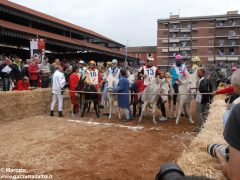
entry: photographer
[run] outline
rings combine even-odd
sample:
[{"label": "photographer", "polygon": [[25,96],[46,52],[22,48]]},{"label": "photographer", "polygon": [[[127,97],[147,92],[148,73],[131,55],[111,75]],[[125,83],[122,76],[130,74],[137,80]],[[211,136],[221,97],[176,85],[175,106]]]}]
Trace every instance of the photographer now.
[{"label": "photographer", "polygon": [[[225,139],[229,145],[229,160],[227,161],[221,154],[219,150],[220,149],[216,150],[216,155],[221,165],[222,171],[224,175],[228,178],[232,180],[239,180],[240,178],[240,118],[239,114],[240,110],[240,103],[238,103],[232,108],[223,134]],[[232,86],[233,84],[234,91],[236,94],[240,94],[240,69],[238,69],[232,74],[231,81]]]}]

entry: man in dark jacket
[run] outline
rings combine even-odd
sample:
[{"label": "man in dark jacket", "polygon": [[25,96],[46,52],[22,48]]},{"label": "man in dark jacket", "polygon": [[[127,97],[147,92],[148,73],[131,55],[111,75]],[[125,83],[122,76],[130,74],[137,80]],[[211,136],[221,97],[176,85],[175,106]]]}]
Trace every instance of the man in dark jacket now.
[{"label": "man in dark jacket", "polygon": [[197,70],[197,74],[199,78],[199,79],[197,83],[197,88],[196,105],[196,110],[198,117],[198,122],[199,128],[201,128],[206,118],[206,117],[208,110],[208,106],[212,98],[212,95],[210,94],[200,94],[203,93],[212,93],[212,85],[210,81],[205,76],[206,71],[204,68],[200,68]]},{"label": "man in dark jacket", "polygon": [[[126,120],[122,120],[124,121],[128,121],[132,120],[132,117],[130,109],[129,99],[129,95],[127,94],[119,94],[118,97],[118,107],[124,109],[125,111],[126,116]],[[126,70],[122,69],[121,71],[120,69],[120,76],[118,86],[113,90],[114,92],[123,93],[129,93],[129,82],[127,78],[127,74]]]},{"label": "man in dark jacket", "polygon": [[3,64],[0,65],[0,77],[2,78],[3,84],[3,91],[9,91],[10,89],[11,82],[14,78],[14,76],[11,65],[10,64],[10,59],[7,57],[3,57]]}]

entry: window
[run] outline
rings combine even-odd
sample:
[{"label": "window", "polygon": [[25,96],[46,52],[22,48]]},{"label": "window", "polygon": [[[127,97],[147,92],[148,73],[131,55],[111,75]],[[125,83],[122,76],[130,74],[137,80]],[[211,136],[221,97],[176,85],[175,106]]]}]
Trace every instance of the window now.
[{"label": "window", "polygon": [[209,39],[209,44],[213,44],[214,43],[214,39]]},{"label": "window", "polygon": [[140,53],[137,53],[136,56],[136,58],[140,58]]},{"label": "window", "polygon": [[209,54],[212,54],[214,50],[212,49],[214,48],[209,48],[208,50]]},{"label": "window", "polygon": [[225,40],[221,39],[219,41],[219,46],[223,47],[222,46],[224,45],[224,41]]},{"label": "window", "polygon": [[209,29],[209,33],[214,33],[214,29]]},{"label": "window", "polygon": [[192,24],[197,24],[197,21],[193,21]]},{"label": "window", "polygon": [[182,47],[185,48],[187,46],[187,42],[183,41],[182,43]]},{"label": "window", "polygon": [[192,53],[194,54],[197,54],[197,49],[192,49]]},{"label": "window", "polygon": [[225,54],[223,49],[222,49],[218,51],[218,53],[220,56],[224,56]]},{"label": "window", "polygon": [[163,33],[164,35],[168,35],[168,31],[164,31]]},{"label": "window", "polygon": [[209,21],[209,26],[213,26],[214,24],[214,22],[213,21]]},{"label": "window", "polygon": [[173,33],[172,37],[174,38],[172,39],[175,39],[177,35],[176,33]]},{"label": "window", "polygon": [[233,30],[230,30],[229,33],[230,36],[235,36],[236,34],[237,33]]},{"label": "window", "polygon": [[236,55],[235,54],[235,50],[232,48],[230,49],[229,50],[229,54],[232,56]]},{"label": "window", "polygon": [[192,40],[192,45],[195,46],[197,45],[197,40],[195,39],[196,40]]}]

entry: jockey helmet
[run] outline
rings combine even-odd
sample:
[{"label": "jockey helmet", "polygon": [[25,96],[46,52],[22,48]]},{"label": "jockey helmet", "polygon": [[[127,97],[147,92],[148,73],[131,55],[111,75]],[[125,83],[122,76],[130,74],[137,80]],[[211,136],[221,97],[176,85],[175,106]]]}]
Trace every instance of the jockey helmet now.
[{"label": "jockey helmet", "polygon": [[178,53],[175,57],[175,60],[178,61],[182,60],[183,58],[183,56],[179,54]]},{"label": "jockey helmet", "polygon": [[233,68],[230,70],[235,71],[239,68],[235,67],[231,67]]},{"label": "jockey helmet", "polygon": [[110,65],[112,65],[112,63],[113,62],[109,61],[105,64]]},{"label": "jockey helmet", "polygon": [[82,59],[81,61],[80,59],[79,64],[85,64],[85,63]]},{"label": "jockey helmet", "polygon": [[193,62],[200,62],[201,61],[199,57],[198,56],[194,56],[191,60]]},{"label": "jockey helmet", "polygon": [[88,63],[91,64],[97,65],[96,64],[96,62],[92,60]]},{"label": "jockey helmet", "polygon": [[113,59],[112,62],[112,64],[118,64],[118,61],[115,59]]}]

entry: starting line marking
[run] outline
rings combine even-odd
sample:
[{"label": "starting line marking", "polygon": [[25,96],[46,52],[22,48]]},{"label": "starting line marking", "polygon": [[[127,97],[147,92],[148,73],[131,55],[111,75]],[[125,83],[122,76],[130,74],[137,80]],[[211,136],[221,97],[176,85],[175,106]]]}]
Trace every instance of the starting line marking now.
[{"label": "starting line marking", "polygon": [[93,120],[91,118],[89,121],[77,120],[69,120],[67,121],[73,122],[85,124],[89,125],[93,125],[98,126],[98,125],[102,126],[106,126],[108,127],[112,126],[115,127],[126,128],[133,131],[140,131],[144,129],[144,127],[142,126],[129,126],[117,124],[111,123],[104,123],[91,121]]}]

